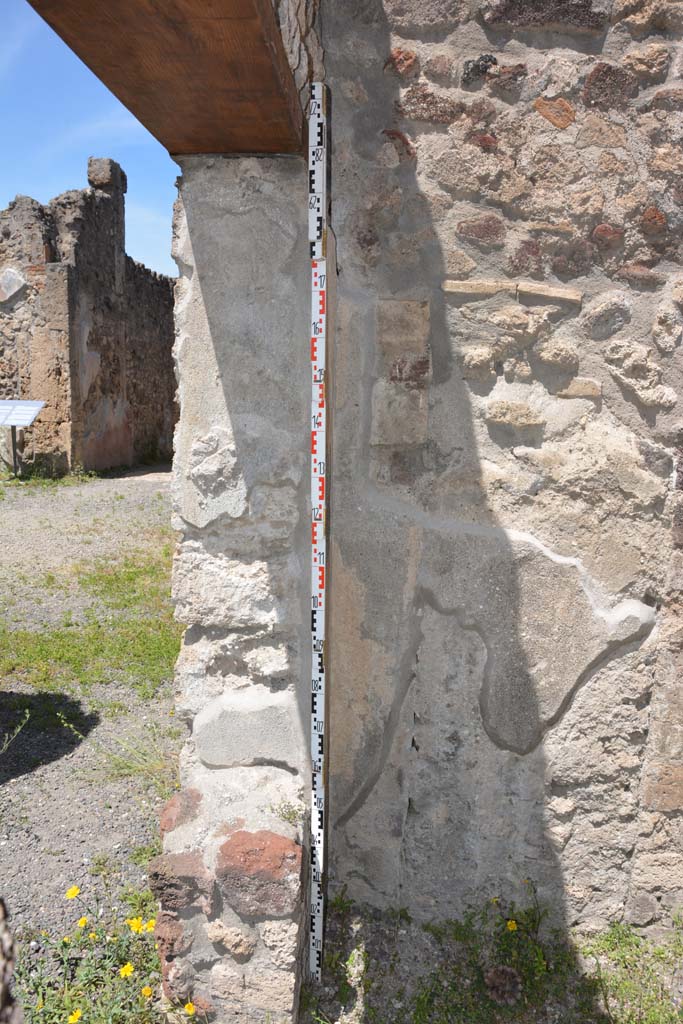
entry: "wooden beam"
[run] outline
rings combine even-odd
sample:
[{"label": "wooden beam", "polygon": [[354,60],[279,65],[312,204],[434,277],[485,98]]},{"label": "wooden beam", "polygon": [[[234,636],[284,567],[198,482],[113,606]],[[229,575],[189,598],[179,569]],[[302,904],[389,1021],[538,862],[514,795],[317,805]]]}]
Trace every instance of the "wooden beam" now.
[{"label": "wooden beam", "polygon": [[200,153],[290,153],[302,151],[303,117],[295,84],[288,64],[271,0],[116,0],[112,4],[98,0],[28,0],[34,8],[80,58],[165,147],[173,155]]}]

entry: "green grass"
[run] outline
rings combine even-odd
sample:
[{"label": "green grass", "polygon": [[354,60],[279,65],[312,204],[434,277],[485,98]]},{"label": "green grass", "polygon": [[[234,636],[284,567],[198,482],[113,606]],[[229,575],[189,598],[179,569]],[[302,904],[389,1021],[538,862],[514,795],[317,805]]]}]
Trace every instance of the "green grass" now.
[{"label": "green grass", "polygon": [[138,846],[133,849],[130,855],[131,862],[140,867],[146,867],[148,863],[162,852],[162,844],[160,838],[156,837],[148,843]]},{"label": "green grass", "polygon": [[60,487],[80,485],[89,482],[98,478],[99,474],[93,471],[86,471],[78,467],[71,472],[58,476],[51,476],[48,471],[39,466],[35,468],[24,466],[20,477],[14,477],[13,473],[8,468],[0,472],[0,483],[4,487],[20,490],[51,489]]},{"label": "green grass", "polygon": [[423,926],[435,941],[437,954],[429,954],[423,938],[423,962],[429,965],[424,975],[417,974],[412,951],[418,940],[408,942],[409,953],[398,954],[398,931],[411,925],[409,917],[401,912],[387,913],[379,925],[377,915],[354,908],[343,892],[330,902],[322,987],[305,987],[301,1002],[302,1024],[323,1024],[341,1019],[376,1024],[550,1024],[682,1024],[680,983],[683,966],[683,926],[675,920],[669,936],[657,942],[644,938],[627,925],[617,924],[598,936],[575,945],[565,935],[550,928],[531,884],[526,906],[504,905],[498,898],[456,920]]},{"label": "green grass", "polygon": [[173,618],[170,596],[170,571],[172,550],[166,530],[157,548],[129,556],[119,563],[98,562],[94,566],[78,567],[76,574],[77,585],[93,598],[93,607],[89,608],[84,621],[77,623],[67,611],[61,625],[40,630],[30,629],[11,630],[0,623],[0,674],[6,681],[14,679],[44,690],[88,691],[92,686],[116,680],[129,682],[142,698],[152,697],[164,681],[170,679],[179,649],[182,630]]},{"label": "green grass", "polygon": [[[160,993],[161,968],[153,931],[156,908],[153,893],[124,890],[117,901],[125,905],[119,911],[91,902],[80,892],[71,902],[73,921],[71,929],[64,935],[50,935],[44,932],[36,937],[41,948],[37,954],[20,945],[16,974],[16,993],[23,1007],[26,1024],[162,1024],[168,1020],[162,1008]],[[175,1007],[174,1020],[203,1020],[189,1005]]]}]

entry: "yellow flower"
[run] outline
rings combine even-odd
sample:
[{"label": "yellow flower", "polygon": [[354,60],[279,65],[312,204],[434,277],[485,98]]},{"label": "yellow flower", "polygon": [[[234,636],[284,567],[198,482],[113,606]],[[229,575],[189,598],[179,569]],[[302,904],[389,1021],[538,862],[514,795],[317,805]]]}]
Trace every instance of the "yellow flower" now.
[{"label": "yellow flower", "polygon": [[156,924],[156,919],[151,919],[147,921],[144,927],[147,932],[153,932]]},{"label": "yellow flower", "polygon": [[82,1011],[80,1009],[76,1009],[69,1015],[67,1019],[69,1024],[76,1024],[80,1019],[82,1015]]},{"label": "yellow flower", "polygon": [[153,992],[152,988],[148,985],[141,987],[141,993],[143,997],[148,998],[152,996]]},{"label": "yellow flower", "polygon": [[122,978],[129,977],[134,972],[134,968],[132,964],[128,962],[119,969],[119,973]]},{"label": "yellow flower", "polygon": [[67,890],[65,894],[65,898],[70,900],[76,898],[80,894],[81,890],[77,885],[73,885]]},{"label": "yellow flower", "polygon": [[195,1015],[195,1008],[193,1002],[188,1002],[184,1007],[185,1013],[191,1017]]},{"label": "yellow flower", "polygon": [[70,942],[70,938],[69,936],[65,936],[62,938],[62,942],[66,944],[67,944]]},{"label": "yellow flower", "polygon": [[126,922],[132,932],[138,934],[143,931],[143,922],[141,917],[137,917],[135,918],[127,919]]},{"label": "yellow flower", "polygon": [[512,932],[516,931],[518,926],[517,925],[516,921],[512,919],[511,919],[507,921],[507,929],[511,932]]},{"label": "yellow flower", "polygon": [[79,928],[83,928],[87,925],[88,921],[88,919],[86,916],[82,916],[78,921],[77,923]]},{"label": "yellow flower", "polygon": [[94,932],[90,932],[88,936],[89,939],[94,941],[95,940],[97,939],[97,934]]},{"label": "yellow flower", "polygon": [[35,1008],[37,1011],[41,1011],[44,1007],[44,1003],[42,999],[39,999],[37,1003]]}]

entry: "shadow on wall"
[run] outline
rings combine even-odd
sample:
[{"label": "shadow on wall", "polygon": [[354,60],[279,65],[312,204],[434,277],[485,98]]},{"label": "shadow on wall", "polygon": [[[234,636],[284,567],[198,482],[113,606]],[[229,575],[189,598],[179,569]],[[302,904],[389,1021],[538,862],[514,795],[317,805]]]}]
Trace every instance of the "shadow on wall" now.
[{"label": "shadow on wall", "polygon": [[[524,901],[523,879],[533,878],[558,927],[567,928],[566,887],[556,836],[548,834],[548,802],[562,800],[565,786],[552,783],[542,739],[588,680],[618,656],[633,652],[652,627],[654,612],[635,600],[609,609],[578,559],[554,553],[531,534],[500,523],[508,485],[500,464],[480,456],[482,421],[475,427],[474,401],[491,393],[504,371],[491,357],[500,339],[524,362],[523,349],[577,311],[574,301],[521,298],[513,276],[486,297],[442,290],[444,279],[467,277],[474,263],[443,240],[461,219],[479,214],[488,167],[476,177],[446,130],[461,118],[483,157],[492,139],[494,107],[474,86],[464,102],[416,84],[406,97],[421,143],[419,168],[441,184],[425,194],[412,140],[397,125],[398,76],[385,70],[394,32],[409,36],[407,5],[362,0],[349,5],[325,5],[323,42],[333,101],[333,215],[339,270],[335,351],[334,474],[332,490],[331,875],[334,886],[345,882],[352,898],[385,908],[404,907],[423,922],[457,916],[495,894]],[[488,437],[498,445],[536,447],[543,441],[543,420],[522,403],[489,403]],[[426,4],[421,40],[437,41],[453,31],[454,22]],[[529,369],[557,394],[576,373],[576,367],[533,365]],[[465,42],[432,72],[442,84],[472,55]],[[501,278],[495,237],[474,277]],[[409,85],[411,52],[394,49],[393,56]],[[591,914],[592,881],[582,877],[579,899]],[[396,12],[390,26],[384,8]]]},{"label": "shadow on wall", "polygon": [[[8,691],[1,691],[0,696],[0,785],[71,753],[99,722],[99,716],[95,713],[84,712],[81,702],[64,694],[49,692],[28,693]],[[5,741],[14,736],[2,753]]]}]

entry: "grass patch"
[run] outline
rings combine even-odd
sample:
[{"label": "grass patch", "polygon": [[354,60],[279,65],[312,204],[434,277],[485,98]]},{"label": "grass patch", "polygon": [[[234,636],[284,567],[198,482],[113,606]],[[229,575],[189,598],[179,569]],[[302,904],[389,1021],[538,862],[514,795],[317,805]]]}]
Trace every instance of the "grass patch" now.
[{"label": "grass patch", "polygon": [[66,690],[79,688],[87,692],[93,686],[116,679],[128,681],[143,699],[153,696],[164,681],[172,677],[173,667],[179,650],[182,628],[174,621],[170,597],[170,576],[172,548],[167,531],[163,531],[163,540],[158,547],[128,557],[119,563],[97,563],[94,567],[78,569],[76,577],[79,587],[91,596],[97,606],[89,609],[84,622],[74,622],[67,611],[60,627],[47,627],[39,632],[32,629],[11,630],[0,623],[0,674],[7,680],[15,679],[43,690]]},{"label": "grass patch", "polygon": [[[155,904],[150,891],[139,893],[129,890],[120,894],[120,908],[91,903],[82,897],[76,885],[68,893],[74,908],[72,929],[65,936],[51,936],[44,931],[37,938],[38,951],[34,953],[28,946],[20,946],[16,974],[16,993],[24,1009],[26,1024],[124,1024],[163,1024],[169,1018],[163,1013],[160,992],[160,963],[154,940]],[[199,1019],[192,1004],[175,1007],[174,1020]]]},{"label": "grass patch", "polygon": [[62,475],[50,475],[48,470],[41,466],[32,467],[27,465],[22,468],[22,475],[16,478],[8,468],[0,472],[0,483],[3,487],[28,491],[39,489],[54,489],[62,487],[75,486],[95,480],[101,475],[93,471],[86,471],[79,467],[75,467],[73,471]]},{"label": "grass patch", "polygon": [[130,855],[131,862],[137,866],[144,867],[154,858],[162,853],[162,843],[160,838],[156,837],[148,843],[138,846],[133,849]]},{"label": "grass patch", "polygon": [[676,920],[669,936],[658,942],[644,938],[627,925],[614,925],[599,936],[572,945],[565,935],[550,928],[531,884],[526,906],[505,905],[498,898],[456,920],[424,926],[422,931],[403,913],[383,914],[354,908],[343,892],[330,901],[322,986],[305,987],[300,1007],[303,1024],[329,1024],[340,1020],[385,1024],[604,1024],[679,1024],[683,1019],[681,976],[683,969],[683,926]]},{"label": "grass patch", "polygon": [[158,729],[153,727],[137,740],[121,740],[113,748],[97,747],[103,762],[103,771],[109,779],[128,779],[135,778],[145,785],[151,785],[162,800],[167,800],[178,786],[178,763],[177,756],[165,749]]}]

